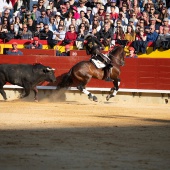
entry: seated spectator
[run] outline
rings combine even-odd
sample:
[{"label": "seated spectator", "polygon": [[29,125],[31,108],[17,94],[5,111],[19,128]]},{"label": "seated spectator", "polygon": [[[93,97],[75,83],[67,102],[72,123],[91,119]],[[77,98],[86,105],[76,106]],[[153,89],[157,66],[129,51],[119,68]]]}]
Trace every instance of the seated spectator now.
[{"label": "seated spectator", "polygon": [[35,32],[36,28],[35,29],[36,25],[34,20],[33,22],[33,19],[29,18],[27,23],[27,27],[29,31],[34,32]]},{"label": "seated spectator", "polygon": [[54,25],[55,19],[53,16],[49,18],[49,25],[48,23],[49,27],[49,30],[53,32],[53,34],[56,30],[57,29],[55,23]]},{"label": "seated spectator", "polygon": [[73,13],[74,12],[70,11],[69,10],[67,18],[64,19],[64,24],[67,29],[71,23],[71,21],[73,17]]},{"label": "seated spectator", "polygon": [[[135,28],[138,22],[137,16],[136,16],[135,12],[132,12],[130,16],[131,18],[130,17],[129,21],[133,21],[134,25]],[[129,24],[130,24],[130,23],[129,22]],[[135,29],[134,28],[134,30],[135,30]]]},{"label": "seated spectator", "polygon": [[40,30],[41,32],[40,28],[41,30],[40,24],[37,24],[36,27],[36,29],[34,33],[33,32],[33,37],[38,37],[40,40]]},{"label": "seated spectator", "polygon": [[118,26],[115,33],[114,32],[113,39],[115,40],[119,40],[117,39],[122,40],[126,40],[124,39],[125,37],[123,30],[121,26]]},{"label": "seated spectator", "polygon": [[52,40],[53,36],[53,32],[49,30],[49,26],[48,25],[44,25],[44,30],[41,31],[40,35],[40,39],[43,40]]},{"label": "seated spectator", "polygon": [[15,37],[18,38],[18,34],[21,29],[22,31],[22,24],[20,19],[17,15],[15,18],[14,25]]},{"label": "seated spectator", "polygon": [[95,36],[93,37],[97,37],[95,38],[100,39],[100,34],[97,30],[97,25],[93,25],[92,27],[92,31],[91,34]]},{"label": "seated spectator", "polygon": [[29,49],[42,49],[42,45],[43,44],[39,43],[39,38],[38,37],[34,37],[33,39],[33,43],[30,44],[26,47]]},{"label": "seated spectator", "polygon": [[113,37],[113,32],[111,32],[111,31],[108,24],[105,24],[104,27],[104,29],[100,31],[100,40],[104,46],[106,46],[110,45],[112,37]]},{"label": "seated spectator", "polygon": [[111,20],[115,21],[116,20],[117,20],[119,16],[117,12],[115,10],[115,6],[111,6],[111,13],[110,11]]},{"label": "seated spectator", "polygon": [[75,26],[71,24],[69,27],[69,31],[66,32],[64,42],[66,44],[70,44],[71,43],[72,44],[76,41],[77,37],[77,33],[75,29]]},{"label": "seated spectator", "polygon": [[57,29],[58,27],[60,19],[61,21],[61,16],[60,12],[56,12],[55,19],[55,23]]},{"label": "seated spectator", "polygon": [[41,12],[39,11],[38,10],[38,5],[37,4],[33,4],[32,9],[33,7],[32,12],[33,16],[34,14],[34,20],[37,21],[37,18],[41,16]]},{"label": "seated spectator", "polygon": [[41,14],[42,15],[37,18],[37,23],[39,24],[40,22],[44,22],[43,23],[48,25],[49,23],[49,19],[46,15],[46,12],[44,11],[42,11]]},{"label": "seated spectator", "polygon": [[38,11],[41,11],[39,12],[45,11],[44,2],[43,0],[38,0]]},{"label": "seated spectator", "polygon": [[162,22],[162,21],[160,17],[160,13],[157,9],[154,13],[154,16],[156,20],[156,25],[160,26]]},{"label": "seated spectator", "polygon": [[155,26],[153,25],[150,26],[150,31],[151,32],[147,33],[147,42],[155,42],[157,39],[158,38],[158,34],[155,30]]},{"label": "seated spectator", "polygon": [[23,24],[23,28],[21,32],[20,30],[18,34],[21,40],[22,39],[28,39],[26,40],[32,39],[32,32],[28,30],[27,25],[25,24]]},{"label": "seated spectator", "polygon": [[50,6],[47,6],[46,11],[46,15],[49,19],[50,18],[54,16],[54,12],[52,10]]},{"label": "seated spectator", "polygon": [[129,47],[129,55],[126,56],[126,58],[138,58],[138,57],[135,53],[135,49],[133,47]]},{"label": "seated spectator", "polygon": [[156,19],[157,18],[154,17],[150,18],[149,23],[150,24],[145,27],[145,31],[149,33],[151,31],[149,30],[151,25],[155,27],[155,30],[158,34],[159,32],[160,26],[156,24]]},{"label": "seated spectator", "polygon": [[12,45],[12,49],[7,51],[6,54],[9,55],[23,55],[23,53],[19,50],[17,49],[17,45],[19,45],[15,42],[13,42]]},{"label": "seated spectator", "polygon": [[79,27],[77,40],[76,41],[76,47],[79,49],[83,49],[84,41],[84,37],[88,34],[88,30],[84,23],[81,23]]},{"label": "seated spectator", "polygon": [[92,25],[93,18],[92,9],[93,8],[89,7],[88,6],[87,11],[86,15],[85,15],[89,22],[89,25]]},{"label": "seated spectator", "polygon": [[20,10],[17,14],[17,18],[18,16],[22,24],[23,23],[24,23],[26,11],[26,7],[25,6],[21,6]]},{"label": "seated spectator", "polygon": [[125,40],[129,41],[130,42],[134,41],[136,36],[136,35],[135,31],[134,31],[132,26],[130,25],[128,25],[127,28],[127,32],[125,34]]},{"label": "seated spectator", "polygon": [[56,56],[70,56],[70,45],[68,44],[66,45],[65,46],[65,52],[63,52],[61,53],[58,49],[58,47],[56,51]]},{"label": "seated spectator", "polygon": [[136,53],[142,52],[140,53],[146,53],[148,42],[146,41],[147,37],[146,33],[144,32],[144,28],[140,28],[139,31],[140,32],[137,32],[136,36],[136,40],[132,42],[132,45],[135,49]]},{"label": "seated spectator", "polygon": [[78,13],[77,8],[76,6],[71,7],[73,8],[73,18],[76,20],[80,18],[80,13]]},{"label": "seated spectator", "polygon": [[163,21],[164,18],[168,18],[169,15],[170,17],[170,14],[168,14],[168,9],[165,7],[163,7],[160,12],[160,19]]},{"label": "seated spectator", "polygon": [[92,28],[94,24],[95,25],[97,26],[97,31],[99,32],[101,30],[101,26],[99,20],[98,21],[98,16],[94,16],[93,21]]},{"label": "seated spectator", "polygon": [[166,50],[170,48],[170,37],[169,28],[168,27],[164,27],[163,29],[163,33],[161,34],[159,34],[159,35],[156,42],[156,47],[154,48],[160,48],[161,47]]},{"label": "seated spectator", "polygon": [[57,30],[58,31],[54,32],[53,40],[55,35],[55,40],[59,41],[63,41],[65,37],[65,33],[66,33],[63,29],[63,25],[59,25]]},{"label": "seated spectator", "polygon": [[163,29],[164,27],[168,27],[170,30],[170,26],[169,22],[170,20],[168,18],[164,18],[163,21],[162,26],[160,26],[160,32],[159,30],[160,34],[163,34]]}]

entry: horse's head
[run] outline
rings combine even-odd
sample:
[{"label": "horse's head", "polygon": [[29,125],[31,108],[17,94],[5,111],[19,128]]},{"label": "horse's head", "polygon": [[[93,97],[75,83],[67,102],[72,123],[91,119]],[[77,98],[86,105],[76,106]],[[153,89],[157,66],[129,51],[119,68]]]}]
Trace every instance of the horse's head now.
[{"label": "horse's head", "polygon": [[109,57],[112,61],[114,63],[120,66],[124,66],[125,62],[125,54],[124,47],[122,46],[115,46],[109,53],[108,55]]}]

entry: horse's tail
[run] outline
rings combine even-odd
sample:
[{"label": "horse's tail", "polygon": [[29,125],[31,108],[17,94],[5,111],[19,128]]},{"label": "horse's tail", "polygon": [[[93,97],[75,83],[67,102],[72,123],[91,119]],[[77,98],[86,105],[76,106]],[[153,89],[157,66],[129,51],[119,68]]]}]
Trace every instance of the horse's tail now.
[{"label": "horse's tail", "polygon": [[70,69],[70,71],[62,77],[62,78],[61,82],[57,85],[57,89],[64,88],[65,87],[69,87],[73,82],[71,75],[72,71],[72,69]]}]

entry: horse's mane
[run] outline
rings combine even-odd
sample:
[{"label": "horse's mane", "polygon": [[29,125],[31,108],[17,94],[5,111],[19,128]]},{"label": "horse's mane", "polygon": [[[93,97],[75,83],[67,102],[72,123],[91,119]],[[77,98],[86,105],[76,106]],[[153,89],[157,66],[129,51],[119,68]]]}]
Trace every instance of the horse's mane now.
[{"label": "horse's mane", "polygon": [[108,57],[111,58],[114,56],[117,56],[117,53],[121,52],[122,50],[121,51],[122,46],[114,46],[112,50],[110,52],[109,50]]}]

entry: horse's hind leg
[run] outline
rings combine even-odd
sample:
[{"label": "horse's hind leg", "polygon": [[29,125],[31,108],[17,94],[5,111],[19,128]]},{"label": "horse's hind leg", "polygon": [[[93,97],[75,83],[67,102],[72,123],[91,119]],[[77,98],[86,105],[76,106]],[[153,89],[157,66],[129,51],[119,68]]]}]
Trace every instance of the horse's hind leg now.
[{"label": "horse's hind leg", "polygon": [[110,93],[106,98],[107,101],[111,98],[116,96],[117,92],[118,92],[120,83],[120,79],[114,79],[113,84],[115,85],[113,86],[115,87],[111,88]]},{"label": "horse's hind leg", "polygon": [[81,85],[77,86],[78,91],[79,90],[88,96],[89,99],[94,101],[97,102],[98,100],[96,96],[90,92],[85,88],[85,85],[79,84]]}]

